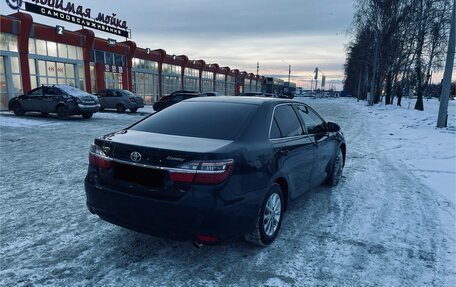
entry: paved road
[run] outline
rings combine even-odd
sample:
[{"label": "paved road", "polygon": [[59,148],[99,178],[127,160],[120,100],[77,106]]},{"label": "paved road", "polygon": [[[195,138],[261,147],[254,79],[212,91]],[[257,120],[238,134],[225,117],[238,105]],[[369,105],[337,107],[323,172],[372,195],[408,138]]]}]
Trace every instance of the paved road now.
[{"label": "paved road", "polygon": [[400,162],[390,157],[382,147],[382,141],[372,128],[372,120],[363,118],[358,109],[346,109],[335,102],[319,103],[313,105],[328,118],[341,124],[348,142],[348,158],[342,182],[335,188],[321,187],[311,191],[292,204],[285,217],[280,235],[274,244],[266,248],[251,246],[242,240],[200,249],[193,248],[189,242],[177,242],[155,238],[123,229],[104,222],[86,210],[83,181],[86,170],[88,147],[94,137],[124,127],[141,118],[141,115],[102,113],[88,121],[77,118],[64,122],[39,116],[18,120],[14,116],[0,115],[1,183],[0,191],[1,209],[1,259],[0,286],[34,286],[47,285],[70,286],[327,286],[444,286],[456,279],[455,208],[450,204],[419,183]]}]

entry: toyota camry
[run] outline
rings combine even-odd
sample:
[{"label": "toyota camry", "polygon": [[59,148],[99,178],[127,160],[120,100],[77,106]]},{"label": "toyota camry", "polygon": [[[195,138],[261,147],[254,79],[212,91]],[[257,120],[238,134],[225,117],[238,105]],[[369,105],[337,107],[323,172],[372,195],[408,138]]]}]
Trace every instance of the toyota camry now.
[{"label": "toyota camry", "polygon": [[260,245],[270,245],[279,233],[284,213],[291,202],[307,191],[323,183],[336,186],[341,179],[346,153],[346,143],[337,123],[327,122],[311,107],[301,102],[287,99],[252,97],[205,97],[186,100],[153,114],[125,129],[95,139],[89,151],[89,166],[85,181],[88,210],[109,222],[133,230],[156,236],[180,240],[192,240],[195,245],[210,244],[243,237],[248,241]]}]

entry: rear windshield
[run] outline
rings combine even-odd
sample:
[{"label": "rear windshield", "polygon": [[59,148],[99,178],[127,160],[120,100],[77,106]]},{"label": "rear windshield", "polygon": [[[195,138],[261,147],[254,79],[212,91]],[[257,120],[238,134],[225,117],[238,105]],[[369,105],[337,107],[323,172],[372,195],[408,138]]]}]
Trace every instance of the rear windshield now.
[{"label": "rear windshield", "polygon": [[62,90],[68,94],[73,96],[80,97],[86,96],[90,96],[90,94],[84,91],[77,88],[71,86],[61,85],[56,85],[54,86]]},{"label": "rear windshield", "polygon": [[130,96],[134,96],[136,95],[131,92],[127,90],[121,90],[121,92],[125,95]]},{"label": "rear windshield", "polygon": [[153,115],[141,122],[135,125],[130,129],[135,130],[163,134],[216,139],[229,140],[233,140],[237,138],[251,119],[258,107],[258,105],[220,102],[180,102]]}]

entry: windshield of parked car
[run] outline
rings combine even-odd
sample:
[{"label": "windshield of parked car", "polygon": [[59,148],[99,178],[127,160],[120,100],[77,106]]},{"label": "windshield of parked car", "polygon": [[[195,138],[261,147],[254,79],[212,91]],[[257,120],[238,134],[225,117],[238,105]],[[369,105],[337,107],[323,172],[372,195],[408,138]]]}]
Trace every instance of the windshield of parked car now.
[{"label": "windshield of parked car", "polygon": [[133,130],[172,135],[228,140],[233,140],[238,137],[250,120],[258,108],[258,105],[237,103],[217,102],[181,102],[159,112],[154,114],[145,120],[137,124],[131,128]]},{"label": "windshield of parked car", "polygon": [[61,85],[54,86],[62,90],[68,94],[72,96],[79,97],[87,96],[91,96],[90,94],[84,91],[77,88],[71,86]]}]

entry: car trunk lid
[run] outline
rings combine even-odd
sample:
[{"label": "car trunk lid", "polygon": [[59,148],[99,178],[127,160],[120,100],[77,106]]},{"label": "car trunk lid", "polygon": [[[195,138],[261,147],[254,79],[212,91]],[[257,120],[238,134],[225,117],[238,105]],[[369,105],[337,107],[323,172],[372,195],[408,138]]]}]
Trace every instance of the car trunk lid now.
[{"label": "car trunk lid", "polygon": [[[185,162],[197,159],[206,159],[210,158],[212,153],[232,143],[232,141],[226,140],[199,138],[161,134],[130,130],[122,130],[122,131],[99,138],[95,142],[98,146],[102,147],[108,156],[116,160],[160,167],[175,167]],[[138,153],[141,155],[133,154],[131,153]]]},{"label": "car trunk lid", "polygon": [[151,197],[159,199],[176,200],[182,196],[190,186],[190,182],[185,183],[179,183],[172,179],[172,171],[178,169],[184,164],[191,162],[216,158],[216,151],[232,143],[232,141],[185,137],[160,134],[129,130],[124,130],[119,132],[105,136],[96,140],[95,145],[101,148],[106,155],[111,161],[110,168],[104,170],[100,169],[99,178],[104,184],[112,186],[120,190],[138,195]]}]

